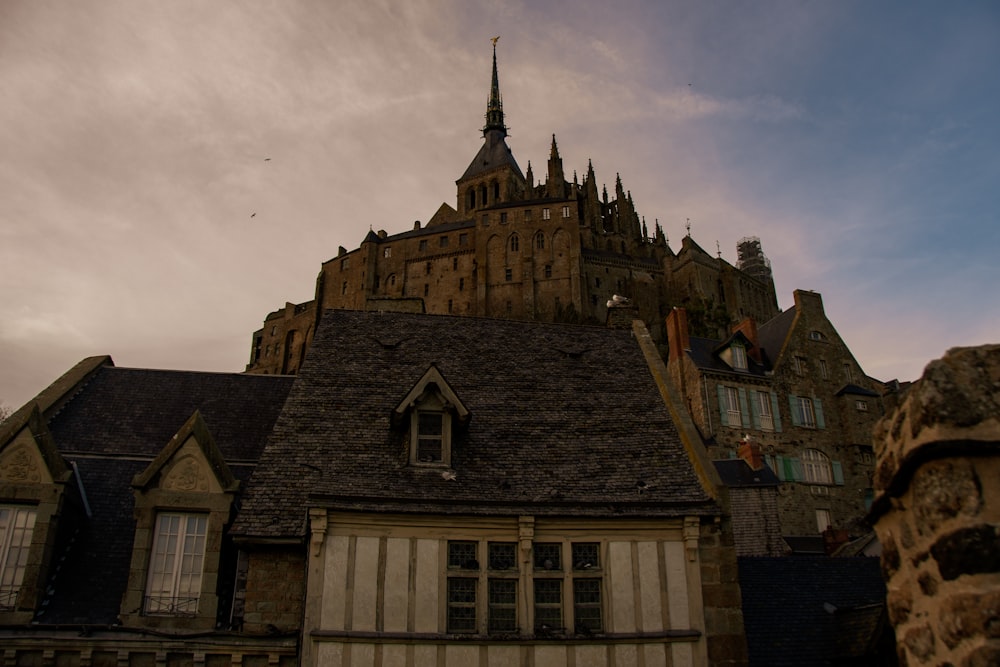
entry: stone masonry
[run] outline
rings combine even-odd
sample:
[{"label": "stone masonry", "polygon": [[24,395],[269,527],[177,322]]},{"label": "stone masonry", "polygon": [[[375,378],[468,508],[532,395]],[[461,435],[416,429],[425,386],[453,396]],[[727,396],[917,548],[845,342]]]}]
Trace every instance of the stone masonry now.
[{"label": "stone masonry", "polygon": [[887,583],[890,620],[895,626],[901,665],[949,665],[955,667],[983,667],[1000,664],[1000,344],[975,348],[957,348],[928,365],[921,380],[910,389],[898,407],[878,424],[873,435],[878,464],[875,479],[876,499],[870,514],[883,547],[882,566]]}]

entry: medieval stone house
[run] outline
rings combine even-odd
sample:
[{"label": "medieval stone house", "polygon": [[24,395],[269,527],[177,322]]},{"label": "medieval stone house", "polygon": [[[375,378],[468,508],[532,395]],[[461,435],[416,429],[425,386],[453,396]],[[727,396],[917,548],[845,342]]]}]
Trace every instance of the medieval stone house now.
[{"label": "medieval stone house", "polygon": [[592,165],[588,164],[582,180],[566,177],[556,140],[552,140],[543,182],[537,182],[530,164],[524,175],[508,145],[494,51],[491,92],[488,101],[483,145],[457,181],[455,206],[443,203],[426,225],[416,222],[411,230],[393,234],[369,231],[356,250],[339,249],[338,255],[322,264],[313,300],[271,312],[253,338],[248,373],[295,373],[300,367],[319,318],[326,309],[389,310],[542,321],[604,323],[608,301],[615,294],[629,297],[658,343],[663,341],[663,321],[672,306],[686,306],[707,331],[725,330],[728,323],[748,316],[764,322],[779,313],[770,267],[757,238],[746,238],[739,243],[739,268],[702,250],[688,234],[676,253],[657,223],[652,233],[637,212],[631,194],[617,176],[612,196],[599,184]]},{"label": "medieval stone house", "polygon": [[620,329],[413,314],[330,311],[323,318],[307,362],[297,378],[113,368],[108,357],[85,360],[5,423],[0,441],[5,597],[0,640],[5,661],[20,665],[270,665],[746,664],[733,538],[724,511],[724,492],[689,420],[667,389],[666,369],[643,323]]},{"label": "medieval stone house", "polygon": [[882,414],[881,384],[866,376],[824,312],[820,294],[799,290],[794,292],[795,306],[759,326],[750,318],[739,324],[728,338],[720,340],[691,336],[683,308],[672,311],[667,321],[670,352],[668,362],[671,378],[705,441],[710,457],[717,459],[736,458],[739,446],[749,440],[759,446],[765,462],[778,476],[778,508],[783,536],[817,536],[829,527],[865,532],[863,520],[872,499],[873,454],[870,431]]}]

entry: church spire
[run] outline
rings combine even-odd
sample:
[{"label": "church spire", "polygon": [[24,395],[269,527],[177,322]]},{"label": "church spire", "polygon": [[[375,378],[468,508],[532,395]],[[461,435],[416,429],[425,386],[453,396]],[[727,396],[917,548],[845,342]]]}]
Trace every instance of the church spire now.
[{"label": "church spire", "polygon": [[484,136],[493,131],[499,131],[503,137],[507,137],[507,127],[505,126],[502,105],[502,100],[499,88],[497,63],[496,54],[496,46],[499,36],[490,39],[493,43],[493,58],[492,79],[490,95],[488,102],[486,117],[486,124],[483,130]]}]

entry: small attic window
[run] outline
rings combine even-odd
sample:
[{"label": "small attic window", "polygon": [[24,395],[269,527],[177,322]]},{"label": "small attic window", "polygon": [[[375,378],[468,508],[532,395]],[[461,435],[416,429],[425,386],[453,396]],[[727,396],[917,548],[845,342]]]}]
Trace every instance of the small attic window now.
[{"label": "small attic window", "polygon": [[734,344],[731,346],[732,356],[732,368],[736,370],[748,370],[746,350],[741,344]]},{"label": "small attic window", "polygon": [[452,434],[457,423],[468,419],[469,413],[435,366],[431,366],[395,409],[395,418],[409,421],[408,452],[409,464],[417,466],[449,466],[451,461]]},{"label": "small attic window", "polygon": [[826,337],[819,331],[814,330],[809,332],[809,336],[810,340],[819,341],[825,341]]}]

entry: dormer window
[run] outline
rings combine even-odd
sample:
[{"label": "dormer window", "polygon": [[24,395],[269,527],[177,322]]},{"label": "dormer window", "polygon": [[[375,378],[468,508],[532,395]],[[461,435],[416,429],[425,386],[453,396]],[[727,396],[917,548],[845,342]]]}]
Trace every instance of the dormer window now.
[{"label": "dormer window", "polygon": [[747,370],[747,357],[745,348],[741,345],[735,344],[731,346],[732,354],[732,368],[736,370]]},{"label": "dormer window", "polygon": [[413,412],[414,453],[417,463],[441,463],[444,459],[444,425],[446,420],[450,422],[447,415],[442,411],[420,409]]},{"label": "dormer window", "polygon": [[457,424],[466,421],[469,416],[468,411],[435,366],[431,366],[409,392],[394,411],[394,422],[404,421],[409,427],[408,450],[409,464],[416,466],[447,466],[451,465],[452,436]]}]

